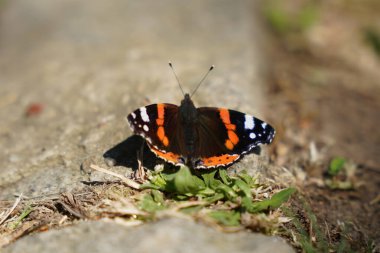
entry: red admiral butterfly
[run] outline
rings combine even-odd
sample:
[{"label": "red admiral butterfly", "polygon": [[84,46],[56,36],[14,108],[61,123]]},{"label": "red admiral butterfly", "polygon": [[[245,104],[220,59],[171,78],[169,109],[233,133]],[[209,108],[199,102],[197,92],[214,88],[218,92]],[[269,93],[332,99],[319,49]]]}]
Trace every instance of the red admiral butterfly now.
[{"label": "red admiral butterfly", "polygon": [[[131,128],[135,134],[142,136],[146,140],[149,147],[156,156],[174,165],[187,165],[197,169],[205,169],[231,165],[244,155],[248,153],[261,144],[268,144],[272,142],[275,134],[274,128],[267,123],[252,116],[236,111],[224,108],[206,107],[196,108],[191,98],[204,79],[213,68],[213,65],[203,78],[191,95],[185,94],[180,106],[164,103],[148,105],[140,108],[129,114],[127,118]],[[182,89],[171,63],[169,63],[181,89]]]}]

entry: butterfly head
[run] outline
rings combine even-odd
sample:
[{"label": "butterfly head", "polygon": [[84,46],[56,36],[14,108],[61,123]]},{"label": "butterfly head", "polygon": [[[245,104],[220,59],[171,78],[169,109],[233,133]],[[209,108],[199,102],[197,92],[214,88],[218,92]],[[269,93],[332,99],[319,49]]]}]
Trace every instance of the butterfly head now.
[{"label": "butterfly head", "polygon": [[181,102],[181,105],[188,103],[193,103],[189,94],[187,92],[184,96],[184,98]]}]

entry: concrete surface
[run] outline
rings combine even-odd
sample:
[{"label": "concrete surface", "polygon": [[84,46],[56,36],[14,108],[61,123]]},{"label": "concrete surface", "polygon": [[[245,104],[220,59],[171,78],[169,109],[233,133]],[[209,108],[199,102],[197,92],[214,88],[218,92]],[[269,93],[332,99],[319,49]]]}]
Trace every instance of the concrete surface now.
[{"label": "concrete surface", "polygon": [[[210,0],[183,1],[165,0],[126,1],[122,0],[109,1],[41,0],[8,0],[0,2],[0,150],[0,199],[14,199],[14,195],[22,193],[26,196],[35,196],[60,192],[83,186],[82,180],[104,180],[105,175],[94,172],[89,176],[87,168],[91,162],[104,167],[103,153],[127,139],[131,134],[124,117],[134,109],[149,103],[162,102],[179,103],[183,96],[167,64],[171,59],[186,92],[192,90],[212,63],[216,68],[193,98],[198,106],[223,106],[260,116],[263,98],[261,90],[260,67],[262,63],[257,42],[261,37],[255,25],[254,7],[250,1]],[[143,252],[143,246],[129,237],[132,231],[116,225],[91,222],[60,230],[26,237],[10,246],[5,252],[20,252],[32,242],[36,242],[34,252],[66,251],[58,246],[67,244],[66,238],[72,238],[72,252],[78,252],[89,247],[96,253],[101,249],[121,253],[121,247],[135,247],[135,252]],[[226,249],[232,249],[235,239],[239,241],[235,252],[248,252],[251,247],[264,247],[272,242],[277,252],[289,252],[288,247],[274,239],[243,232],[241,239],[236,235],[218,234],[219,242],[225,241]],[[187,245],[200,246],[192,243],[195,237],[215,251],[218,246],[203,239],[203,227],[198,233],[196,226],[188,232],[177,220],[173,225]],[[151,226],[147,224],[135,234],[142,233],[141,237],[148,237],[142,231],[160,231],[160,223]],[[131,169],[121,166],[111,168],[120,173],[130,173]],[[249,238],[257,236],[263,245],[253,245]],[[42,107],[41,112],[30,113],[32,104]],[[252,155],[240,163],[251,164],[256,158]],[[129,150],[122,150],[127,158]],[[163,229],[171,227],[167,223]]]},{"label": "concrete surface", "polygon": [[[116,253],[121,252],[140,253],[157,252],[174,253],[178,252],[185,253],[191,253],[195,252],[200,253],[229,253],[233,252],[246,253],[291,253],[295,251],[281,239],[274,237],[270,237],[259,234],[239,232],[230,234],[227,236],[223,233],[204,225],[198,224],[188,220],[171,218],[162,220],[161,221],[137,227],[127,227],[113,223],[97,222],[83,222],[75,226],[34,235],[21,239],[17,243],[5,248],[3,253],[44,252],[66,253],[93,252],[111,252]],[[67,241],[63,245],[62,241]]]},{"label": "concrete surface", "polygon": [[[216,68],[193,98],[197,105],[224,106],[257,115],[260,110],[261,100],[259,66],[261,62],[255,42],[260,35],[254,31],[254,6],[248,1],[195,1],[190,4],[184,1],[93,1],[89,3],[70,0],[52,2],[47,0],[29,1],[4,1],[1,7],[0,32],[0,150],[0,198],[10,198],[13,194],[23,192],[27,197],[56,192],[81,186],[80,181],[88,179],[86,173],[81,174],[80,165],[87,160],[102,165],[103,152],[132,135],[125,121],[125,116],[134,109],[150,102],[167,102],[179,104],[182,95],[167,64],[172,59],[186,92],[192,90],[211,64],[215,64]],[[25,117],[26,109],[33,103],[41,104],[44,110],[38,115]]]}]

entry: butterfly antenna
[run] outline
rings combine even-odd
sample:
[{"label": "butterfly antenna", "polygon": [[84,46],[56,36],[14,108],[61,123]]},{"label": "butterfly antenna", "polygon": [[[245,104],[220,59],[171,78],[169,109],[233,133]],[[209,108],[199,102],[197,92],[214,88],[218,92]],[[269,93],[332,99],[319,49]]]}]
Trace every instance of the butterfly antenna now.
[{"label": "butterfly antenna", "polygon": [[177,75],[171,62],[169,60],[169,64],[168,62],[170,68],[171,68],[176,79],[181,91],[184,96],[185,94],[179,80]]},{"label": "butterfly antenna", "polygon": [[211,66],[207,72],[198,84],[194,90],[191,94],[190,97],[192,97],[203,82],[211,71],[216,67],[213,65],[211,65]]}]

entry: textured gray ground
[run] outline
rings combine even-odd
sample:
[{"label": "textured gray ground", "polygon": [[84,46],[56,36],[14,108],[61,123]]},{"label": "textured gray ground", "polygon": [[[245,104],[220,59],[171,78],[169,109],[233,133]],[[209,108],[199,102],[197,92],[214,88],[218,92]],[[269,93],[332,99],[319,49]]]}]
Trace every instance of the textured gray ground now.
[{"label": "textured gray ground", "polygon": [[[81,164],[95,163],[105,167],[102,156],[106,150],[132,135],[123,118],[134,109],[150,102],[166,102],[178,104],[182,96],[174,78],[167,65],[168,60],[173,60],[185,90],[191,91],[211,64],[218,66],[194,97],[196,105],[224,106],[260,116],[262,101],[260,73],[261,59],[256,41],[261,37],[255,25],[254,8],[250,1],[194,1],[190,3],[186,1],[87,1],[13,0],[0,2],[0,199],[12,199],[14,194],[22,193],[27,196],[32,196],[63,191],[83,186],[80,181],[88,179],[88,175],[80,170]],[[25,117],[25,109],[32,103],[41,103],[44,109],[41,114],[31,117]],[[123,173],[129,172],[126,168],[121,166],[112,168]],[[104,175],[93,173],[91,179],[104,178]],[[55,242],[61,238],[59,232],[51,232],[52,237],[57,236]],[[104,224],[90,223],[83,226],[100,226]],[[255,159],[250,156],[242,162],[251,162]],[[69,228],[64,231],[76,230],[82,232],[81,228]],[[106,236],[110,238],[114,236],[111,229]],[[113,247],[107,244],[98,247]],[[37,235],[42,239],[47,235]]]},{"label": "textured gray ground", "polygon": [[[283,253],[289,253],[294,252],[292,248],[286,245],[283,240],[275,237],[270,237],[259,234],[246,233],[240,232],[227,235],[216,230],[203,225],[197,224],[191,221],[182,219],[165,219],[158,222],[136,227],[127,227],[113,223],[95,222],[83,222],[75,226],[27,237],[5,249],[3,253],[32,252],[57,252],[55,253],[98,252],[126,252],[137,253],[160,252],[171,253],[180,252],[185,253],[189,252],[226,253],[237,252],[246,253],[250,252],[265,253],[270,253],[274,252]],[[72,242],[62,245],[62,241]]]}]

